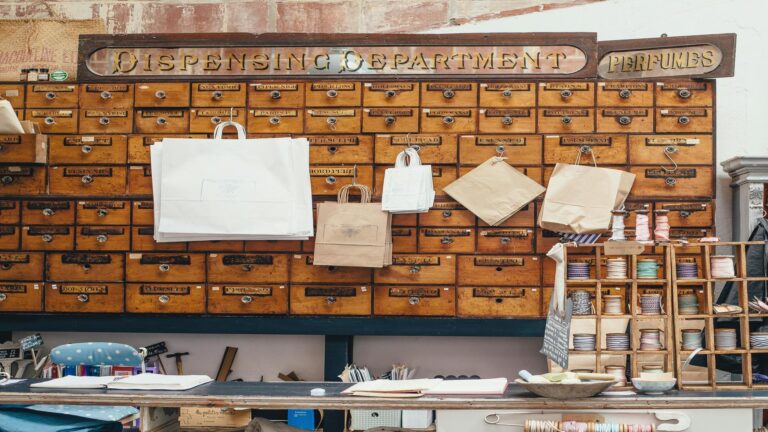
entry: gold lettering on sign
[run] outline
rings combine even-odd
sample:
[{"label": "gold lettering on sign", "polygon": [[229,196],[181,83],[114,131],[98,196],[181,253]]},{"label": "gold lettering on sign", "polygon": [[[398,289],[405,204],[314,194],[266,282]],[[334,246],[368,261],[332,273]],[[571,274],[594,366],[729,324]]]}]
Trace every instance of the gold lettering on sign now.
[{"label": "gold lettering on sign", "polygon": [[148,295],[157,294],[184,295],[190,295],[190,286],[165,286],[145,285],[141,285],[140,290],[140,294]]},{"label": "gold lettering on sign", "polygon": [[5,253],[7,254],[0,254],[0,263],[30,263],[30,254],[11,254]]},{"label": "gold lettering on sign", "polygon": [[203,84],[198,84],[198,91],[240,91],[240,83],[205,83]]},{"label": "gold lettering on sign", "polygon": [[544,86],[545,90],[558,91],[566,90],[579,91],[585,91],[589,90],[589,83],[583,82],[578,82],[576,83],[546,83]]},{"label": "gold lettering on sign", "polygon": [[310,176],[326,176],[330,175],[337,176],[352,177],[354,174],[354,167],[310,167]]},{"label": "gold lettering on sign", "polygon": [[502,230],[497,230],[481,231],[481,236],[488,237],[502,237],[523,238],[527,238],[530,234],[529,230],[525,229],[500,229]]},{"label": "gold lettering on sign", "polygon": [[67,285],[62,285],[59,289],[60,294],[89,294],[104,295],[108,294],[108,286],[104,285],[93,286]]},{"label": "gold lettering on sign", "polygon": [[648,110],[644,109],[602,109],[602,115],[610,117],[621,116],[640,117],[644,117],[648,115]]},{"label": "gold lettering on sign", "polygon": [[32,92],[74,92],[76,87],[72,85],[32,85]]},{"label": "gold lettering on sign", "polygon": [[475,257],[474,262],[475,266],[524,266],[524,258],[512,257]]},{"label": "gold lettering on sign", "polygon": [[125,111],[96,111],[86,110],[85,117],[89,118],[100,117],[127,117],[129,112]]},{"label": "gold lettering on sign", "polygon": [[643,82],[636,82],[624,81],[622,82],[609,82],[601,83],[601,86],[606,90],[620,91],[623,90],[648,91],[648,84]]},{"label": "gold lettering on sign", "polygon": [[223,286],[223,295],[241,295],[264,296],[272,296],[272,288],[268,287],[242,286]]},{"label": "gold lettering on sign", "polygon": [[669,145],[684,146],[691,146],[696,145],[700,143],[700,139],[696,138],[676,137],[650,137],[646,139],[646,145],[653,146],[665,146]]},{"label": "gold lettering on sign", "polygon": [[662,204],[662,209],[673,211],[680,211],[693,212],[702,211],[706,210],[708,205],[705,203],[685,203],[681,204]]},{"label": "gold lettering on sign", "polygon": [[444,229],[436,228],[434,229],[424,229],[424,233],[426,237],[466,237],[471,235],[471,230],[467,229]]},{"label": "gold lettering on sign", "polygon": [[468,109],[464,110],[448,109],[426,109],[425,111],[428,117],[443,117],[447,116],[458,117],[472,117],[472,111]]},{"label": "gold lettering on sign", "polygon": [[690,46],[610,52],[606,53],[600,60],[598,67],[598,75],[603,78],[620,79],[652,77],[667,77],[687,75],[698,75],[705,74],[714,70],[722,63],[723,55],[719,48],[710,44]]},{"label": "gold lettering on sign", "polygon": [[351,91],[355,90],[355,83],[311,83],[311,90],[323,91],[328,90]]},{"label": "gold lettering on sign", "polygon": [[526,137],[510,137],[506,136],[494,137],[483,136],[476,138],[476,144],[483,146],[495,146],[499,145],[510,146],[526,146]]},{"label": "gold lettering on sign", "polygon": [[275,90],[290,91],[294,91],[298,90],[298,84],[280,83],[256,83],[251,85],[254,91],[270,91]]},{"label": "gold lettering on sign", "polygon": [[5,293],[26,293],[27,289],[26,285],[22,284],[0,284],[0,292]]},{"label": "gold lettering on sign", "polygon": [[415,265],[422,266],[440,266],[440,256],[432,255],[393,255],[392,259],[393,263],[392,265],[406,265],[411,266]]},{"label": "gold lettering on sign", "polygon": [[662,169],[645,169],[646,178],[666,178],[670,177],[677,178],[697,178],[697,170],[694,168],[679,168],[674,171],[669,171]]},{"label": "gold lettering on sign", "polygon": [[392,136],[390,139],[390,145],[417,145],[421,146],[438,145],[442,145],[442,136],[409,135],[407,136]]},{"label": "gold lettering on sign", "polygon": [[65,177],[69,177],[89,175],[95,177],[112,177],[112,168],[106,167],[95,167],[91,168],[87,167],[65,167],[63,174]]},{"label": "gold lettering on sign", "polygon": [[199,117],[220,117],[229,116],[231,112],[233,117],[239,116],[239,110],[235,109],[229,110],[231,109],[206,109],[204,110],[196,110],[196,115]]},{"label": "gold lettering on sign", "polygon": [[334,136],[312,136],[307,138],[310,145],[340,146],[349,145],[359,145],[359,138],[356,136],[348,136],[344,137]]},{"label": "gold lettering on sign", "polygon": [[527,83],[491,83],[487,84],[482,84],[481,87],[485,87],[487,91],[529,91],[531,84]]},{"label": "gold lettering on sign", "polygon": [[562,136],[560,139],[560,146],[580,146],[584,145],[597,146],[612,146],[612,136],[592,135],[576,135],[574,136]]},{"label": "gold lettering on sign", "polygon": [[473,297],[477,297],[486,298],[493,297],[516,298],[523,297],[525,294],[525,289],[515,288],[500,288],[482,287],[477,288],[473,288]]},{"label": "gold lettering on sign", "polygon": [[253,117],[296,117],[298,114],[297,110],[252,110],[251,112]]},{"label": "gold lettering on sign", "polygon": [[413,116],[413,110],[404,108],[398,109],[386,108],[380,109],[372,108],[368,110],[369,117],[374,117],[399,116]]},{"label": "gold lettering on sign", "polygon": [[184,111],[180,110],[145,110],[140,113],[143,118],[166,117],[175,117],[180,118],[184,117]]},{"label": "gold lettering on sign", "polygon": [[679,82],[667,82],[659,83],[658,86],[662,91],[673,91],[681,89],[696,90],[707,90],[707,83],[700,81],[681,81]]},{"label": "gold lettering on sign", "polygon": [[112,136],[68,136],[64,138],[64,146],[81,146],[85,145],[96,146],[112,146]]},{"label": "gold lettering on sign", "polygon": [[389,289],[389,297],[416,297],[423,298],[427,297],[432,298],[436,298],[440,297],[440,289],[432,287],[393,287]]},{"label": "gold lettering on sign", "polygon": [[16,135],[14,136],[0,136],[0,144],[20,144],[21,142],[21,136]]},{"label": "gold lettering on sign", "polygon": [[392,228],[391,233],[393,237],[410,237],[412,234],[412,230],[408,228]]},{"label": "gold lettering on sign", "polygon": [[696,117],[707,117],[707,109],[664,109],[659,111],[663,117],[677,117],[681,116]]},{"label": "gold lettering on sign", "polygon": [[507,117],[505,116],[514,117],[530,117],[531,115],[530,110],[526,109],[488,109],[484,111],[486,117]]},{"label": "gold lettering on sign", "polygon": [[100,93],[104,91],[113,92],[117,93],[118,92],[128,92],[130,87],[126,84],[86,84],[86,92],[91,92]]},{"label": "gold lettering on sign", "polygon": [[590,112],[586,109],[544,109],[543,113],[545,117],[559,117],[563,116],[580,117],[588,117]]},{"label": "gold lettering on sign", "polygon": [[69,118],[73,117],[73,112],[70,110],[33,110],[31,113],[33,117],[54,117]]},{"label": "gold lettering on sign", "polygon": [[330,117],[328,116],[337,117],[352,117],[356,114],[354,109],[314,109],[312,110],[308,110],[309,114],[314,117]]}]

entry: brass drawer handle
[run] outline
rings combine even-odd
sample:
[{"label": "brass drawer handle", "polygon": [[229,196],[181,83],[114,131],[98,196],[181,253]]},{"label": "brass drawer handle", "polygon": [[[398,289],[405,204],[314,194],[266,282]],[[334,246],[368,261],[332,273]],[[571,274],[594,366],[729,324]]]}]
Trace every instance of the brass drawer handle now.
[{"label": "brass drawer handle", "polygon": [[108,239],[108,236],[103,234],[101,234],[96,236],[96,241],[99,243],[106,243]]},{"label": "brass drawer handle", "polygon": [[442,215],[443,218],[448,218],[452,216],[452,211],[450,210],[443,210]]},{"label": "brass drawer handle", "polygon": [[169,264],[160,264],[158,267],[159,271],[163,272],[167,272],[170,271],[171,267]]},{"label": "brass drawer handle", "polygon": [[330,154],[334,154],[338,152],[338,148],[335,146],[329,146],[327,149],[327,150]]},{"label": "brass drawer handle", "polygon": [[335,303],[337,300],[338,299],[334,296],[329,296],[327,297],[326,298],[326,303],[330,305],[331,304]]},{"label": "brass drawer handle", "polygon": [[56,121],[54,117],[48,116],[49,117],[45,117],[44,122],[47,125],[52,125],[56,123]]},{"label": "brass drawer handle", "polygon": [[167,295],[161,295],[158,297],[158,301],[162,304],[166,304],[170,301],[170,297]]},{"label": "brass drawer handle", "polygon": [[212,92],[212,99],[216,100],[220,100],[222,99],[224,95],[222,91],[217,90]]},{"label": "brass drawer handle", "polygon": [[396,117],[392,116],[387,116],[384,121],[385,125],[389,126],[390,125],[394,124],[396,120]]},{"label": "brass drawer handle", "polygon": [[42,241],[46,243],[49,243],[53,241],[54,240],[54,236],[50,234],[43,234],[41,237]]},{"label": "brass drawer handle", "polygon": [[160,126],[163,126],[167,124],[167,119],[163,117],[158,117],[156,121],[156,124]]},{"label": "brass drawer handle", "polygon": [[7,175],[0,178],[0,182],[2,182],[2,184],[7,185],[13,183],[15,180],[15,178]]},{"label": "brass drawer handle", "polygon": [[77,300],[82,303],[87,303],[89,300],[89,296],[86,294],[80,294],[77,296]]},{"label": "brass drawer handle", "polygon": [[83,271],[89,271],[92,267],[93,266],[89,263],[83,263],[81,267],[82,267]]},{"label": "brass drawer handle", "polygon": [[337,269],[337,267],[335,266],[328,266],[327,269],[329,272],[335,272]]},{"label": "brass drawer handle", "polygon": [[500,239],[500,243],[503,245],[508,245],[511,241],[510,237],[501,237]]},{"label": "brass drawer handle", "polygon": [[329,98],[336,98],[338,95],[338,91],[333,89],[331,89],[326,92],[326,96]]},{"label": "brass drawer handle", "polygon": [[676,178],[672,177],[666,177],[665,180],[665,185],[670,187],[674,187],[677,183],[677,182]]},{"label": "brass drawer handle", "polygon": [[249,272],[253,270],[253,266],[249,264],[245,264],[241,266],[241,270],[244,272]]},{"label": "brass drawer handle", "polygon": [[7,297],[8,296],[4,293],[0,293],[0,302],[5,301]]},{"label": "brass drawer handle", "polygon": [[617,117],[617,122],[622,125],[629,125],[632,121],[632,117],[628,116],[621,116]]},{"label": "brass drawer handle", "polygon": [[85,154],[88,154],[92,152],[93,151],[93,147],[89,145],[83,145],[81,148],[81,152]]},{"label": "brass drawer handle", "polygon": [[632,94],[631,90],[627,89],[621,89],[619,93],[619,97],[624,99],[628,99]]},{"label": "brass drawer handle", "polygon": [[3,263],[0,265],[0,269],[5,270],[9,270],[13,267],[13,263]]},{"label": "brass drawer handle", "polygon": [[501,298],[496,298],[495,301],[497,304],[503,303],[503,300],[505,299]]},{"label": "brass drawer handle", "polygon": [[217,125],[221,123],[222,121],[222,119],[220,117],[216,116],[214,117],[212,117],[211,120],[212,123]]},{"label": "brass drawer handle", "polygon": [[99,123],[102,125],[109,125],[111,120],[107,117],[105,116],[103,116],[99,118]]},{"label": "brass drawer handle", "polygon": [[680,217],[685,218],[686,218],[690,217],[691,213],[692,212],[684,210],[680,212]]},{"label": "brass drawer handle", "polygon": [[45,96],[46,99],[51,101],[56,99],[57,98],[57,94],[54,92],[47,92]]},{"label": "brass drawer handle", "polygon": [[421,271],[421,267],[416,265],[409,267],[409,272],[413,274],[419,273]]},{"label": "brass drawer handle", "polygon": [[569,116],[563,116],[561,119],[561,123],[564,125],[568,125],[572,123],[572,118]]},{"label": "brass drawer handle", "polygon": [[398,93],[394,90],[390,89],[385,92],[385,97],[390,98],[392,98],[396,96],[397,94]]},{"label": "brass drawer handle", "polygon": [[565,89],[560,92],[560,94],[561,98],[565,99],[569,98],[573,96],[573,91],[569,89]]},{"label": "brass drawer handle", "polygon": [[278,90],[274,90],[270,92],[270,98],[276,100],[281,98],[281,96],[282,96],[280,91]]},{"label": "brass drawer handle", "polygon": [[98,209],[96,213],[98,217],[106,217],[108,214],[108,210],[106,209]]},{"label": "brass drawer handle", "polygon": [[46,208],[42,210],[42,214],[45,216],[52,216],[56,214],[55,210],[54,210],[50,208]]},{"label": "brass drawer handle", "polygon": [[101,99],[106,100],[111,99],[112,97],[112,93],[108,91],[102,91],[100,94]]},{"label": "brass drawer handle", "polygon": [[336,117],[328,117],[326,120],[326,122],[329,128],[333,130],[336,126],[338,121]]},{"label": "brass drawer handle", "polygon": [[451,125],[455,123],[455,120],[453,116],[444,116],[442,120],[444,125]]},{"label": "brass drawer handle", "polygon": [[326,180],[326,183],[331,185],[335,184],[337,180],[335,176],[327,176],[325,182]]},{"label": "brass drawer handle", "polygon": [[272,125],[279,125],[281,121],[280,117],[274,116],[269,118],[269,123]]},{"label": "brass drawer handle", "polygon": [[454,238],[446,236],[445,236],[441,238],[441,244],[447,245],[450,244],[454,243]]},{"label": "brass drawer handle", "polygon": [[686,125],[690,123],[690,118],[687,116],[680,116],[678,119],[678,123],[682,125]]},{"label": "brass drawer handle", "polygon": [[408,301],[410,305],[418,305],[420,302],[420,298],[415,296],[411,296]]},{"label": "brass drawer handle", "polygon": [[249,295],[245,295],[241,297],[241,302],[244,304],[248,304],[252,302],[253,301],[253,297]]},{"label": "brass drawer handle", "polygon": [[510,116],[504,116],[501,120],[501,121],[503,125],[508,126],[512,124],[513,122],[513,118]]},{"label": "brass drawer handle", "polygon": [[449,99],[453,98],[455,96],[455,92],[451,89],[445,89],[442,94],[444,98]]},{"label": "brass drawer handle", "polygon": [[167,93],[163,90],[159,90],[155,92],[155,97],[159,99],[164,99],[167,97]]},{"label": "brass drawer handle", "polygon": [[682,88],[683,89],[679,89],[677,93],[677,96],[683,99],[687,99],[691,97],[692,96],[692,92],[688,89]]},{"label": "brass drawer handle", "polygon": [[508,89],[506,89],[500,94],[505,97],[511,97],[512,95],[512,90]]},{"label": "brass drawer handle", "polygon": [[81,182],[84,184],[90,184],[94,181],[93,177],[89,175],[86,175],[81,177]]}]

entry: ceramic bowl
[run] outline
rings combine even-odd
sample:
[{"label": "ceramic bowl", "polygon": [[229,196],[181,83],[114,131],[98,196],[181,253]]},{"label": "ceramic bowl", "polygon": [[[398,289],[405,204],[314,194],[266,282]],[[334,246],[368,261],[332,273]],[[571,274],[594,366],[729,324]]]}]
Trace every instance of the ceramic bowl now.
[{"label": "ceramic bowl", "polygon": [[673,378],[668,380],[644,380],[637,378],[633,378],[632,381],[634,388],[641,392],[648,394],[662,394],[674,388],[677,379]]},{"label": "ceramic bowl", "polygon": [[585,398],[594,396],[612,386],[617,381],[592,381],[573,384],[549,383],[529,383],[518,378],[515,382],[536,395],[547,398],[560,399]]}]

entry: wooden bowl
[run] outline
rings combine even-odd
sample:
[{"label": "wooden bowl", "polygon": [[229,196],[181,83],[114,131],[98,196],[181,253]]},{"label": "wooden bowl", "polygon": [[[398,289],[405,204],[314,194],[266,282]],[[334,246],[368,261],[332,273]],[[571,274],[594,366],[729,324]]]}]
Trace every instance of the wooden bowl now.
[{"label": "wooden bowl", "polygon": [[605,390],[616,383],[616,381],[594,381],[575,384],[545,383],[547,384],[535,383],[530,383],[518,378],[515,382],[536,395],[547,398],[560,399],[585,398],[594,396]]}]

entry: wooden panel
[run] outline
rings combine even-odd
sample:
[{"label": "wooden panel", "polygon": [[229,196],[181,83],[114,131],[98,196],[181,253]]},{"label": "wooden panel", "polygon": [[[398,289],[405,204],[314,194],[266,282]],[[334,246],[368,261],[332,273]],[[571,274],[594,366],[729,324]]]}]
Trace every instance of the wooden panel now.
[{"label": "wooden panel", "polygon": [[42,166],[0,166],[0,196],[5,195],[34,194],[41,194],[46,192],[46,169]]},{"label": "wooden panel", "polygon": [[21,84],[0,84],[0,97],[8,100],[15,109],[21,109],[25,107],[25,85],[20,83]]},{"label": "wooden panel", "polygon": [[130,224],[130,203],[126,201],[77,201],[77,223],[80,225],[126,225]]},{"label": "wooden panel", "polygon": [[470,253],[474,252],[475,246],[475,230],[472,228],[419,228],[419,243],[418,248],[420,253]]},{"label": "wooden panel", "polygon": [[714,121],[711,108],[656,108],[656,132],[664,133],[668,132],[673,133],[699,133],[712,132]]},{"label": "wooden panel", "polygon": [[208,282],[215,283],[237,282],[244,283],[287,283],[289,279],[288,268],[288,255],[282,254],[209,254],[207,262],[208,270]]},{"label": "wooden panel", "polygon": [[475,222],[475,215],[456,202],[435,202],[431,210],[425,213],[419,214],[419,226],[446,227],[461,227],[474,226]]},{"label": "wooden panel", "polygon": [[26,106],[30,108],[78,108],[78,85],[74,84],[35,84],[27,86]]},{"label": "wooden panel", "polygon": [[398,107],[394,108],[366,108],[362,110],[362,131],[365,133],[399,133],[418,132],[419,128],[418,108]]},{"label": "wooden panel", "polygon": [[280,241],[274,240],[265,240],[263,241],[245,241],[245,246],[244,250],[247,252],[287,252],[300,251],[302,242],[289,240]]},{"label": "wooden panel", "polygon": [[13,250],[18,249],[19,245],[19,231],[18,226],[8,225],[2,225],[0,228],[0,249],[7,250]]},{"label": "wooden panel", "polygon": [[131,250],[139,252],[164,251],[171,251],[182,252],[187,250],[187,242],[167,242],[159,243],[154,240],[154,226],[137,226],[133,225],[131,229]]},{"label": "wooden panel", "polygon": [[229,120],[231,114],[233,121],[242,125],[246,125],[246,112],[244,108],[194,108],[190,110],[190,120],[189,131],[193,133],[213,134],[215,128],[221,123]]},{"label": "wooden panel", "polygon": [[458,284],[464,286],[482,285],[527,286],[539,284],[540,276],[540,259],[536,256],[521,256],[500,255],[496,256],[458,256]]},{"label": "wooden panel", "polygon": [[374,314],[382,316],[456,316],[456,295],[454,287],[432,286],[384,286],[375,286],[374,293]]},{"label": "wooden panel", "polygon": [[68,226],[23,226],[21,230],[21,248],[24,250],[74,250],[74,227]]},{"label": "wooden panel", "polygon": [[246,103],[246,87],[245,83],[192,83],[191,103],[193,107],[219,107],[223,108],[238,107],[244,107]]},{"label": "wooden panel", "polygon": [[296,315],[371,315],[371,290],[369,286],[349,285],[317,286],[292,285],[290,289],[291,293],[290,312]]},{"label": "wooden panel", "polygon": [[84,253],[66,252],[64,253],[48,253],[46,259],[46,272],[49,280],[54,281],[122,281],[125,267],[125,255],[121,253]]},{"label": "wooden panel", "polygon": [[457,156],[457,140],[455,135],[445,135],[435,134],[431,135],[419,134],[397,135],[382,134],[376,136],[375,140],[376,146],[376,151],[375,160],[377,164],[394,164],[398,154],[406,149],[409,145],[418,151],[422,164],[454,164],[458,161]]},{"label": "wooden panel", "polygon": [[123,135],[100,135],[96,136],[80,135],[73,136],[51,135],[49,139],[49,161],[53,164],[124,164],[126,160],[127,137]]},{"label": "wooden panel", "polygon": [[188,107],[190,103],[190,83],[165,83],[142,83],[136,85],[135,94],[135,107]]},{"label": "wooden panel", "polygon": [[154,225],[154,204],[151,200],[149,201],[132,201],[132,218],[131,220],[133,225]]},{"label": "wooden panel", "polygon": [[[311,187],[313,195],[331,195],[336,196],[340,188],[345,185],[352,183],[355,169],[354,165],[346,165],[338,166],[310,166],[310,173]],[[373,166],[357,165],[357,183],[373,187]]]},{"label": "wooden panel", "polygon": [[311,107],[334,107],[357,106],[361,104],[361,82],[328,81],[326,82],[312,82],[306,85],[306,106]]},{"label": "wooden panel", "polygon": [[126,167],[114,166],[51,166],[49,170],[50,180],[50,190],[51,194],[72,195],[122,195],[126,189]]},{"label": "wooden panel", "polygon": [[361,117],[359,109],[347,108],[342,109],[305,109],[305,133],[317,133],[321,134],[326,133],[361,133]]},{"label": "wooden panel", "polygon": [[656,83],[656,106],[713,106],[713,93],[712,82],[702,81],[667,81]]},{"label": "wooden panel", "polygon": [[478,230],[477,241],[477,253],[503,254],[525,254],[534,253],[534,231],[530,228],[486,228]]},{"label": "wooden panel", "polygon": [[350,267],[326,266],[317,266],[313,265],[313,256],[310,254],[296,254],[292,256],[290,267],[290,279],[291,283],[356,283],[369,284],[371,280],[371,275],[372,271],[370,268]]},{"label": "wooden panel", "polygon": [[653,106],[654,98],[654,84],[650,82],[620,81],[610,81],[606,82],[597,82],[597,106],[649,107]]},{"label": "wooden panel", "polygon": [[459,109],[437,108],[424,108],[421,112],[421,132],[426,133],[474,133],[477,129],[476,121],[477,113],[477,109],[471,108]]},{"label": "wooden panel", "polygon": [[542,160],[542,137],[537,135],[464,135],[459,138],[459,152],[461,165],[480,165],[488,159],[498,154],[499,150],[503,150],[504,154],[515,166],[522,165],[540,165]]},{"label": "wooden panel", "polygon": [[152,189],[151,166],[147,165],[131,165],[128,170],[127,187],[127,193],[133,195],[152,195]]},{"label": "wooden panel", "polygon": [[374,162],[374,152],[373,137],[369,135],[315,135],[313,136],[297,136],[308,139],[310,146],[309,150],[310,154],[310,164],[369,164]]},{"label": "wooden panel", "polygon": [[134,84],[129,84],[117,83],[113,84],[100,83],[96,84],[84,84],[80,85],[80,106],[84,108],[123,108],[132,109],[134,105]]},{"label": "wooden panel", "polygon": [[0,284],[0,312],[37,312],[42,311],[43,286],[41,283],[29,282],[5,282]]},{"label": "wooden panel", "polygon": [[582,133],[589,133],[594,132],[594,109],[571,109],[573,108],[549,109],[538,109],[538,129],[540,133],[554,133],[559,134]]},{"label": "wooden panel", "polygon": [[472,82],[427,82],[421,84],[421,106],[434,107],[473,107],[477,105],[478,97],[477,84]]},{"label": "wooden panel", "polygon": [[552,165],[559,163],[574,163],[580,157],[582,163],[592,163],[593,155],[598,165],[611,164],[627,164],[627,135],[589,134],[591,135],[547,135],[544,139],[544,158],[545,164]]},{"label": "wooden panel", "polygon": [[415,227],[393,227],[391,231],[392,235],[392,248],[394,253],[413,253],[417,252],[417,247],[418,233]]},{"label": "wooden panel", "polygon": [[48,139],[47,136],[38,134],[0,134],[0,163],[31,163],[44,162],[46,153]]},{"label": "wooden panel", "polygon": [[138,109],[135,114],[135,132],[143,134],[180,134],[189,133],[189,111],[185,109]]},{"label": "wooden panel", "polygon": [[396,107],[419,106],[419,91],[420,87],[419,83],[407,82],[371,82],[369,83],[363,83],[363,105],[367,107]]},{"label": "wooden panel", "polygon": [[206,290],[202,284],[129,284],[126,287],[126,311],[132,313],[204,313],[206,308]]},{"label": "wooden panel", "polygon": [[205,279],[205,254],[178,254],[170,253],[166,254],[158,253],[131,253],[127,255],[126,272],[126,280],[130,282],[193,282],[202,283]]},{"label": "wooden panel", "polygon": [[302,133],[304,130],[304,114],[302,110],[298,109],[251,109],[248,112],[247,132],[252,133],[266,133],[270,134],[289,133]]},{"label": "wooden panel", "polygon": [[192,241],[188,242],[188,251],[229,252],[242,252],[244,248],[244,242],[235,240],[217,240],[213,241]]},{"label": "wooden panel", "polygon": [[102,134],[131,133],[133,129],[133,115],[134,113],[132,109],[118,109],[112,108],[110,109],[81,109],[79,113],[79,129],[80,133],[89,134]]},{"label": "wooden panel", "polygon": [[36,123],[39,127],[41,132],[45,134],[73,134],[78,132],[78,109],[27,109],[25,112],[25,119]]},{"label": "wooden panel", "polygon": [[16,200],[0,200],[0,224],[17,224],[20,220],[20,202]]},{"label": "wooden panel", "polygon": [[284,285],[273,285],[261,284],[255,285],[241,284],[208,285],[208,312],[214,314],[241,314],[262,315],[287,314],[289,307],[289,289]]},{"label": "wooden panel", "polygon": [[287,107],[300,108],[304,106],[304,90],[305,84],[298,82],[270,82],[251,83],[249,86],[248,107]]},{"label": "wooden panel", "polygon": [[629,135],[630,151],[629,158],[632,165],[662,165],[672,167],[671,157],[678,165],[703,165],[712,163],[714,149],[712,135]]},{"label": "wooden panel", "polygon": [[536,118],[534,109],[516,108],[491,108],[489,109],[480,109],[478,116],[479,120],[478,131],[480,133],[523,134],[536,132]]},{"label": "wooden panel", "polygon": [[130,240],[131,234],[129,226],[113,226],[96,225],[92,226],[79,226],[76,233],[75,246],[77,250],[100,251],[126,251],[130,250]]},{"label": "wooden panel", "polygon": [[585,107],[594,106],[595,101],[594,97],[594,83],[590,82],[555,82],[543,83],[539,83],[538,100],[539,106],[545,107],[564,106],[572,106]]},{"label": "wooden panel", "polygon": [[26,225],[70,225],[74,223],[75,217],[74,202],[66,200],[39,201],[22,201],[22,223]]},{"label": "wooden panel", "polygon": [[669,202],[671,203],[658,202],[654,205],[656,210],[669,210],[668,219],[671,227],[710,227],[714,225],[714,201],[686,201],[682,202]]},{"label": "wooden panel", "polygon": [[46,283],[45,288],[45,312],[93,313],[118,313],[124,311],[124,287],[122,283],[85,283],[81,282],[69,283]]},{"label": "wooden panel", "polygon": [[153,143],[161,141],[165,138],[205,138],[208,136],[204,134],[170,135],[164,134],[162,135],[131,135],[128,139],[128,163],[147,164],[151,163],[150,154],[150,147]]},{"label": "wooden panel", "polygon": [[43,253],[35,252],[5,252],[0,254],[0,280],[7,281],[43,281]]},{"label": "wooden panel", "polygon": [[374,270],[374,283],[379,284],[412,284],[451,285],[455,284],[456,262],[456,255],[429,254],[394,254],[392,266]]},{"label": "wooden panel", "polygon": [[615,132],[624,133],[648,133],[653,131],[653,113],[651,109],[647,108],[634,108],[612,107],[610,108],[601,108],[597,110],[597,130],[601,132],[607,132],[611,133]]},{"label": "wooden panel", "polygon": [[631,167],[629,171],[637,176],[630,194],[630,197],[710,197],[714,194],[713,187],[712,169],[709,165],[692,167],[680,168],[672,172],[668,172],[661,168],[655,167]]},{"label": "wooden panel", "polygon": [[500,318],[533,317],[539,316],[541,300],[541,289],[534,287],[519,288],[501,287],[458,287],[457,292],[458,315],[462,317],[485,318]]},{"label": "wooden panel", "polygon": [[501,108],[504,107],[536,107],[536,88],[535,83],[515,82],[495,82],[493,83],[480,83],[479,90],[479,107],[486,107]]}]

